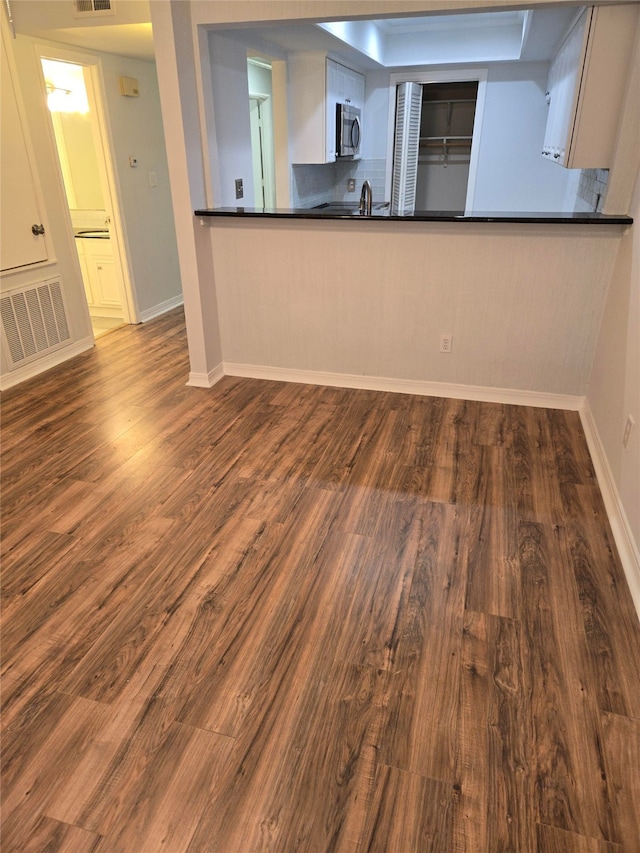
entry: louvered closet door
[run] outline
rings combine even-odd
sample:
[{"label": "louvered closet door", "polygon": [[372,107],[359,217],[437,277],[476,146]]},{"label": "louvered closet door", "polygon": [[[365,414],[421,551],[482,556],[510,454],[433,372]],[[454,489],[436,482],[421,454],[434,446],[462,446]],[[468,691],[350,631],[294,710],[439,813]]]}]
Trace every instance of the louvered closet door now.
[{"label": "louvered closet door", "polygon": [[422,97],[422,85],[414,82],[405,82],[397,86],[392,202],[393,208],[403,212],[412,212],[415,207],[417,180]]}]

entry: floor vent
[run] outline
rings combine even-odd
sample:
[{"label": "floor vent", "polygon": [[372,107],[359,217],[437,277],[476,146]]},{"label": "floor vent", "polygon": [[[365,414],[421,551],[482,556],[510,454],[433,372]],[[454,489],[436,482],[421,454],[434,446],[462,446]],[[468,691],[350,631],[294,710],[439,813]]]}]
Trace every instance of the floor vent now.
[{"label": "floor vent", "polygon": [[76,16],[114,14],[113,4],[113,0],[74,0],[74,5]]},{"label": "floor vent", "polygon": [[0,297],[0,310],[5,343],[11,362],[14,367],[25,363],[61,347],[71,339],[60,280],[49,280],[42,283],[6,293]]}]

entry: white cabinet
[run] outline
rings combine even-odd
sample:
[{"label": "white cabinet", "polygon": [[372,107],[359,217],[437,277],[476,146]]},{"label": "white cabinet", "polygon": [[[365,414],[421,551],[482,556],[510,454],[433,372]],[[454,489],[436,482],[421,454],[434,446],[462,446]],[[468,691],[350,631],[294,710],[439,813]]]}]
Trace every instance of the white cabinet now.
[{"label": "white cabinet", "polygon": [[621,107],[626,88],[626,81],[632,50],[638,11],[638,4],[623,6],[604,6],[585,9],[570,30],[551,65],[548,83],[549,112],[542,154],[546,158],[569,168],[609,168],[612,162]]},{"label": "white cabinet", "polygon": [[114,259],[109,239],[91,239],[75,238],[87,300],[91,313],[106,316],[122,316],[122,305],[116,272]]},{"label": "white cabinet", "polygon": [[336,103],[350,103],[362,109],[364,104],[365,80],[363,75],[328,58],[324,52],[311,51],[303,53],[290,55],[288,62],[290,104],[291,155],[293,164],[314,164],[334,162],[336,158]]},{"label": "white cabinet", "polygon": [[328,59],[327,64],[328,68],[332,65],[335,82],[335,87],[332,100],[336,103],[348,103],[363,110],[364,103],[365,85],[365,79],[363,75],[343,65],[332,60]]}]

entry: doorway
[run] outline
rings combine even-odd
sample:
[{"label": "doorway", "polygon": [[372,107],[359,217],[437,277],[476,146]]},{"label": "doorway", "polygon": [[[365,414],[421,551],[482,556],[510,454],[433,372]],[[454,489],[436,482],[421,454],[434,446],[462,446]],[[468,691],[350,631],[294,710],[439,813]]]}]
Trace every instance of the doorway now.
[{"label": "doorway", "polygon": [[105,141],[100,116],[99,90],[93,78],[95,70],[91,65],[42,55],[41,61],[54,137],[76,246],[93,333],[96,338],[119,326],[135,321],[132,310],[133,302],[122,245],[117,224],[120,220],[115,193],[110,178],[109,148]]},{"label": "doorway", "polygon": [[249,89],[249,99],[254,195],[254,207],[259,208],[276,208],[275,165],[272,96],[272,71],[270,62],[251,56],[247,61]]},{"label": "doorway", "polygon": [[460,211],[465,209],[466,203],[478,84],[477,80],[453,82],[423,84],[422,89],[422,107],[416,193],[416,208],[422,210]]},{"label": "doorway", "polygon": [[389,137],[392,144],[393,158],[388,158],[387,182],[394,207],[405,210],[472,212],[479,155],[479,141],[486,89],[486,69],[453,72],[429,72],[416,79],[414,75],[393,74],[390,97]]}]

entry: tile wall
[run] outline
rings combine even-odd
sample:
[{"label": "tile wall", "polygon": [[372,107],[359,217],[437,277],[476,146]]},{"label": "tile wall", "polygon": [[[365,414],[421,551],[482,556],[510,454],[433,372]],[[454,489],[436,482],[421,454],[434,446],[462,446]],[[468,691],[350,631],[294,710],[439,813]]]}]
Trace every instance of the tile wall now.
[{"label": "tile wall", "polygon": [[575,212],[601,212],[606,193],[609,171],[606,169],[586,169],[581,171],[578,187],[575,206]]},{"label": "tile wall", "polygon": [[[334,163],[315,165],[292,165],[292,176],[291,201],[292,207],[309,208],[329,201],[358,201],[363,180],[367,179],[371,182],[374,202],[385,201],[385,189],[386,161],[382,159],[362,159],[357,161],[341,160]],[[347,188],[348,178],[354,178],[356,182],[356,190],[350,193]]]}]

